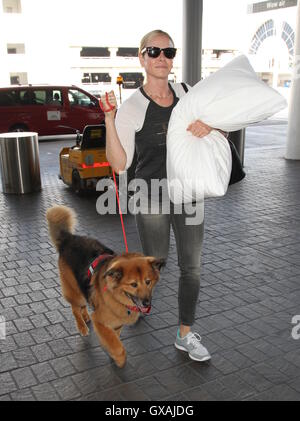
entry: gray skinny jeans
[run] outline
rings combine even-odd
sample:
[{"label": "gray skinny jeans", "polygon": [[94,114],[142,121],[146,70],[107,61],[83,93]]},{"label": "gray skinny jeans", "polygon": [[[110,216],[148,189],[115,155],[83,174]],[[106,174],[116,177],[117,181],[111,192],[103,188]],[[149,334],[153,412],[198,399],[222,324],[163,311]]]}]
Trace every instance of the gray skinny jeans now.
[{"label": "gray skinny jeans", "polygon": [[172,204],[170,214],[152,214],[138,213],[135,217],[143,252],[146,255],[167,259],[169,249],[170,235],[170,229],[172,225],[176,241],[178,261],[180,272],[178,297],[179,311],[179,324],[190,326],[194,325],[196,307],[198,300],[200,285],[200,277],[201,259],[204,229],[204,222],[197,225],[186,225],[185,221],[187,216],[183,210],[182,214],[175,214]]}]

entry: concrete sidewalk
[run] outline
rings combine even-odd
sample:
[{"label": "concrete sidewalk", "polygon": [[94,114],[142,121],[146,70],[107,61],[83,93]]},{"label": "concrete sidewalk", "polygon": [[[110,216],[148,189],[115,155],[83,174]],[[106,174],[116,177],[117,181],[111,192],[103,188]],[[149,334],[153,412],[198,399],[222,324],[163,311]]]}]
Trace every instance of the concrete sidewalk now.
[{"label": "concrete sidewalk", "polygon": [[[175,243],[172,234],[170,254],[167,266],[155,291],[152,314],[141,319],[136,326],[125,329],[122,335],[128,354],[128,362],[124,369],[117,368],[99,345],[94,331],[85,339],[78,335],[69,305],[61,297],[57,267],[57,255],[49,240],[44,212],[54,203],[72,206],[78,214],[79,224],[76,232],[94,236],[116,251],[124,250],[121,228],[118,216],[98,216],[95,206],[96,197],[77,197],[57,179],[58,154],[63,142],[40,143],[43,190],[38,194],[19,196],[0,195],[1,236],[0,243],[0,315],[6,318],[6,340],[0,340],[0,400],[111,400],[115,401],[144,400],[300,400],[300,340],[292,339],[292,317],[300,314],[300,163],[284,160],[284,145],[287,126],[277,125],[247,129],[245,161],[246,179],[230,188],[225,198],[206,200],[206,223],[200,298],[195,329],[202,335],[204,343],[213,356],[210,363],[196,363],[174,347],[177,324],[177,301],[178,273]],[[130,250],[140,250],[134,219],[129,215],[124,217]]]}]

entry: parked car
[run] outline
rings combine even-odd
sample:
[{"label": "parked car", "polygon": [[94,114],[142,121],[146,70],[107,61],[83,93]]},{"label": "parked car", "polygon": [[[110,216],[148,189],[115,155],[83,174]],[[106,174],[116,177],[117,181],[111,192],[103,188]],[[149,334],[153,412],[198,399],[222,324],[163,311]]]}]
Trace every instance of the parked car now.
[{"label": "parked car", "polygon": [[95,125],[104,122],[104,114],[99,105],[99,101],[95,96],[79,87],[75,86],[25,85],[27,86],[13,86],[4,88],[0,88],[0,132],[27,131],[37,132],[41,136],[50,136],[70,134],[75,134],[74,128],[82,132],[86,125]]}]

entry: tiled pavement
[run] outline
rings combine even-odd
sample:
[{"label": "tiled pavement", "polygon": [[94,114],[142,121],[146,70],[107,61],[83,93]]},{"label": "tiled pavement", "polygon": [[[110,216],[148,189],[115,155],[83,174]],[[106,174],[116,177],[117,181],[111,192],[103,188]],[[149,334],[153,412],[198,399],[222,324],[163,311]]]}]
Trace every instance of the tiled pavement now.
[{"label": "tiled pavement", "polygon": [[[177,278],[176,251],[173,236],[168,264],[155,291],[152,314],[140,320],[136,326],[126,328],[122,336],[128,352],[128,362],[124,369],[118,369],[100,347],[94,333],[84,339],[78,335],[69,306],[61,297],[56,261],[57,257],[48,237],[45,215],[47,208],[54,203],[64,204],[75,208],[79,216],[78,232],[95,236],[118,252],[124,249],[118,216],[97,216],[94,197],[78,198],[57,179],[57,155],[62,143],[56,142],[40,143],[43,190],[38,194],[19,196],[0,195],[1,238],[0,243],[0,315],[6,318],[7,340],[0,340],[0,400],[264,400],[300,400],[300,341],[291,338],[292,316],[300,314],[300,162],[286,161],[283,157],[286,126],[266,126],[247,130],[247,146],[245,162],[247,177],[243,182],[230,188],[225,198],[206,201],[206,225],[200,300],[197,313],[196,328],[212,355],[211,363],[195,363],[173,346],[177,321]],[[125,221],[130,251],[140,249],[133,217],[125,216]]]}]

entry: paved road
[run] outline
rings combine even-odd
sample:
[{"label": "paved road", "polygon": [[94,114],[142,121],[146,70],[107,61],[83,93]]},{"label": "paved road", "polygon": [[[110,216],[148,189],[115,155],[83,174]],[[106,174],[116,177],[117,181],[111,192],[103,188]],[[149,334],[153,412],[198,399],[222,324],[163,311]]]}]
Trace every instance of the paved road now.
[{"label": "paved road", "polygon": [[[206,217],[200,292],[200,300],[197,307],[195,330],[202,335],[204,344],[212,354],[212,362],[201,364],[195,362],[174,347],[178,321],[177,307],[178,271],[175,238],[171,235],[170,250],[167,265],[155,290],[151,314],[141,319],[137,325],[124,329],[121,335],[129,356],[125,369],[118,369],[99,345],[96,335],[92,328],[89,338],[81,338],[77,332],[71,310],[62,298],[57,268],[57,254],[50,242],[45,217],[46,210],[54,203],[70,206],[76,210],[78,217],[77,233],[94,236],[117,252],[125,250],[118,215],[97,215],[94,198],[78,197],[57,179],[59,150],[66,142],[61,141],[40,143],[41,170],[43,179],[43,188],[41,193],[17,196],[0,194],[0,315],[6,318],[6,341],[0,341],[0,400],[111,400],[116,401],[163,400],[183,401],[190,400],[300,400],[300,342],[292,337],[292,318],[300,312],[300,216],[300,162],[283,160],[286,126],[254,127],[247,130],[245,165],[247,176],[243,181],[230,187],[225,197],[207,200],[205,204]],[[127,214],[124,219],[129,250],[138,251],[140,246],[133,216]]]},{"label": "paved road", "polygon": [[245,143],[246,149],[259,148],[280,148],[285,147],[287,132],[287,123],[283,124],[279,122],[277,124],[267,125],[262,125],[249,127],[246,132],[246,141]]}]

